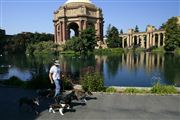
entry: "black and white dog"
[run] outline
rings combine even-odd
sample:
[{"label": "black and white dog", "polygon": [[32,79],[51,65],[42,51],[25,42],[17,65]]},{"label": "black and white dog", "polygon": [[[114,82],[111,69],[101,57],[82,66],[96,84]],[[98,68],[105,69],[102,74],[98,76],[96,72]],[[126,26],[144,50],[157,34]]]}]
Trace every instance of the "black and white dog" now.
[{"label": "black and white dog", "polygon": [[64,115],[63,111],[66,107],[68,109],[70,108],[66,105],[68,104],[63,104],[59,103],[61,104],[55,103],[53,105],[52,103],[49,107],[49,112],[51,112],[55,113],[56,110],[59,110],[59,113],[62,115]]},{"label": "black and white dog", "polygon": [[75,91],[72,91],[71,93],[64,95],[60,95],[55,97],[55,101],[56,103],[55,104],[51,104],[49,107],[49,112],[51,112],[55,113],[56,110],[59,110],[60,114],[63,115],[64,115],[63,112],[64,109],[68,109],[72,108],[72,100],[78,100],[77,96],[75,95]]},{"label": "black and white dog", "polygon": [[23,107],[21,106],[26,105],[30,107],[31,107],[32,110],[35,111],[36,114],[38,114],[38,111],[36,109],[37,106],[39,106],[39,102],[38,98],[33,98],[23,97],[19,99],[19,107]]}]

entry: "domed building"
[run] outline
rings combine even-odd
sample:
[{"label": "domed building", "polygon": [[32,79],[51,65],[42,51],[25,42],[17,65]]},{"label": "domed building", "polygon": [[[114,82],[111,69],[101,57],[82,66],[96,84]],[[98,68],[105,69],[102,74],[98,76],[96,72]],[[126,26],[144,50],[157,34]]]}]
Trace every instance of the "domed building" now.
[{"label": "domed building", "polygon": [[99,41],[103,40],[103,17],[102,10],[94,5],[90,0],[68,0],[61,6],[60,6],[58,10],[54,12],[54,18],[53,23],[54,21],[55,35],[55,43],[61,44],[65,44],[65,42],[69,39],[70,39],[72,33],[70,32],[74,32],[74,35],[77,36],[81,33],[81,31],[86,29],[89,27],[93,27],[96,31],[96,37],[97,41]]}]

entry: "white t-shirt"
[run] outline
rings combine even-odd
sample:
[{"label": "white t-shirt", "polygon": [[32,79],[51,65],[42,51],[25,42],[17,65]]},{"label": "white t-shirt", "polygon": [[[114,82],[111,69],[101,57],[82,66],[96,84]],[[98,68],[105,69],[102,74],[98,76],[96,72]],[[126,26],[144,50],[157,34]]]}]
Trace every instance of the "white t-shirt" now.
[{"label": "white t-shirt", "polygon": [[52,76],[53,80],[60,79],[60,67],[58,67],[54,65],[50,68],[50,73],[52,73]]}]

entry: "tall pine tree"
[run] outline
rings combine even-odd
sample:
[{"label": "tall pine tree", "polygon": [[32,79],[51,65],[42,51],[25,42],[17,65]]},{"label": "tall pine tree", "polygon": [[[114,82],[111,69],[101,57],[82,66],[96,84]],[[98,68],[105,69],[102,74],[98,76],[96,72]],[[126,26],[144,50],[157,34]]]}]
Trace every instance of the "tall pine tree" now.
[{"label": "tall pine tree", "polygon": [[163,27],[165,30],[165,50],[168,51],[173,51],[178,47],[180,47],[180,24],[179,26],[177,17],[173,17],[169,19],[166,24],[165,23]]}]

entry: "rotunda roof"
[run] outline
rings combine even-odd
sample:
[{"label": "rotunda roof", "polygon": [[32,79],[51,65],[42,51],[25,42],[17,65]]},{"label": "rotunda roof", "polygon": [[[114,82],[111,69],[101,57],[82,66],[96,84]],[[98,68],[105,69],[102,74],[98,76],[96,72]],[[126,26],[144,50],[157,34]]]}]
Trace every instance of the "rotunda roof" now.
[{"label": "rotunda roof", "polygon": [[88,3],[93,3],[89,0],[68,0],[64,3],[67,4],[68,3],[72,3],[77,2],[75,3],[79,2]]}]

